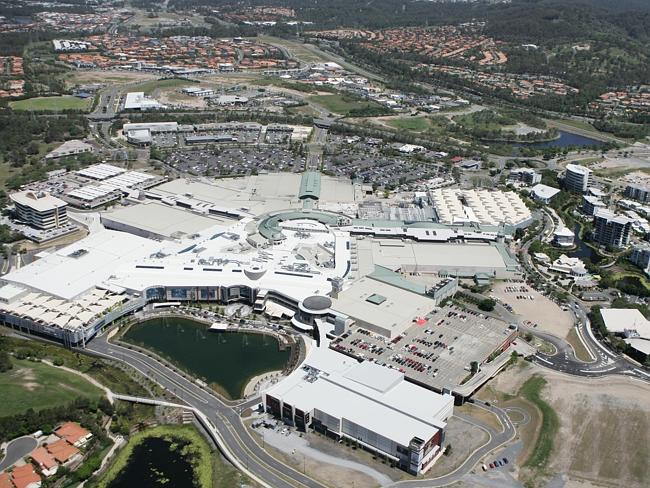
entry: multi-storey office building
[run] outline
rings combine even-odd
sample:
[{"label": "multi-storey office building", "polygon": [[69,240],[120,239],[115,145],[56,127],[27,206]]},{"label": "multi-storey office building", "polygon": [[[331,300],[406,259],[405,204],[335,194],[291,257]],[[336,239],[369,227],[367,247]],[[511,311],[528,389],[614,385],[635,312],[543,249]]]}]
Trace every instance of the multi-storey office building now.
[{"label": "multi-storey office building", "polygon": [[24,191],[10,195],[11,200],[13,201],[16,209],[16,215],[18,219],[35,228],[43,230],[57,228],[61,227],[67,224],[68,220],[67,213],[67,203],[45,192]]}]

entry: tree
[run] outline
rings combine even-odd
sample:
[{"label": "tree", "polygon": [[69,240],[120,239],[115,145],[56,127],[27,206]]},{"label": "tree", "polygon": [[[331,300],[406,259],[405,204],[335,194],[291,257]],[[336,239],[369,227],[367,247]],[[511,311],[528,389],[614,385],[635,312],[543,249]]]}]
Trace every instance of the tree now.
[{"label": "tree", "polygon": [[13,367],[9,354],[5,351],[0,351],[0,373],[3,373],[8,371],[12,369]]},{"label": "tree", "polygon": [[487,298],[478,302],[478,308],[483,311],[489,312],[494,310],[496,303],[495,299]]}]

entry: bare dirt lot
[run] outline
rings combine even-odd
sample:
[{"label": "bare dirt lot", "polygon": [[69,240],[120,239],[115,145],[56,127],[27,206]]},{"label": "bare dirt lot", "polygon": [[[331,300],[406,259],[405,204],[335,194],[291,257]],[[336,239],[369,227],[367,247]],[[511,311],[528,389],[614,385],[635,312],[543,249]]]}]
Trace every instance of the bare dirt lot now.
[{"label": "bare dirt lot", "polygon": [[205,99],[201,97],[194,97],[186,95],[180,92],[178,88],[171,88],[163,90],[154,90],[153,96],[162,103],[172,106],[184,107],[196,109],[204,109],[207,107],[207,103]]},{"label": "bare dirt lot", "polygon": [[66,81],[69,86],[72,86],[76,84],[95,83],[117,84],[138,81],[145,81],[157,78],[155,74],[139,72],[141,73],[112,70],[95,70],[93,71],[74,71]]},{"label": "bare dirt lot", "polygon": [[[650,385],[621,376],[593,379],[573,377],[532,365],[525,368],[513,368],[498,376],[482,394],[495,399],[501,395],[500,407],[518,400],[507,400],[509,395],[515,395],[520,387],[531,374],[541,374],[548,383],[543,392],[543,398],[555,409],[560,421],[560,430],[556,436],[548,470],[550,476],[562,475],[571,481],[565,486],[603,486],[637,488],[648,487],[650,480],[650,391]],[[526,435],[521,437],[525,443],[530,443],[533,436]]]},{"label": "bare dirt lot", "polygon": [[[492,294],[501,301],[512,306],[513,312],[522,317],[522,320],[530,320],[537,324],[538,329],[564,339],[574,325],[574,315],[570,312],[564,311],[555,303],[540,293],[523,283],[500,282],[494,285]],[[505,291],[511,289],[516,289],[516,291]]]}]

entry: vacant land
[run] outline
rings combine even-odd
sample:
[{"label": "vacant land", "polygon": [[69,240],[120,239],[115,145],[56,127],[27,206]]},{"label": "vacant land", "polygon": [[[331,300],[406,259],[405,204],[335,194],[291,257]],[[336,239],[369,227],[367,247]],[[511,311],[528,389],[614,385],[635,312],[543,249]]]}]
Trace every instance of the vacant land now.
[{"label": "vacant land", "polygon": [[549,372],[544,375],[549,385],[547,399],[561,418],[559,436],[562,441],[557,443],[551,461],[551,469],[558,472],[568,472],[570,477],[607,483],[613,486],[625,486],[629,488],[647,487],[650,477],[650,404],[647,400],[650,396],[650,387],[625,377],[611,377],[588,381]]},{"label": "vacant land", "polygon": [[376,108],[382,107],[375,102],[362,100],[342,94],[329,94],[327,95],[315,95],[308,97],[308,100],[322,106],[326,109],[337,114],[346,115],[355,110],[360,110]]},{"label": "vacant land", "polygon": [[189,86],[200,86],[187,80],[176,78],[170,78],[168,79],[161,79],[148,81],[134,86],[131,91],[141,91],[148,95],[157,90],[174,89]]},{"label": "vacant land", "polygon": [[92,99],[82,99],[77,97],[65,95],[66,96],[44,97],[39,97],[15,101],[9,104],[13,110],[22,111],[49,111],[56,112],[68,110],[72,110],[85,111],[89,110],[92,104]]},{"label": "vacant land", "polygon": [[542,391],[547,384],[546,380],[540,376],[536,375],[529,378],[521,387],[518,394],[536,406],[542,415],[542,422],[540,430],[531,455],[527,460],[526,465],[534,468],[545,468],[553,451],[555,440],[559,427],[559,420],[557,414],[549,404],[542,397]]},{"label": "vacant land", "polygon": [[70,72],[68,77],[66,77],[66,84],[71,87],[77,84],[94,83],[119,84],[137,81],[144,81],[156,78],[156,75],[150,73],[138,72],[112,71],[110,70],[102,71],[76,71]]},{"label": "vacant land", "polygon": [[[544,435],[555,429],[548,421],[540,421],[536,430],[520,437],[524,442],[529,465],[546,458],[545,471],[548,476],[563,475],[576,482],[595,483],[599,485],[632,488],[647,487],[650,476],[650,415],[650,386],[628,378],[617,376],[595,379],[585,379],[561,374],[530,364],[524,369],[512,368],[499,375],[479,396],[496,402],[501,407],[511,406],[516,401],[523,407],[533,407],[532,412],[542,413],[541,401],[557,415],[557,433],[553,436]],[[530,479],[530,472],[528,468],[522,470],[520,478]],[[532,486],[543,486],[543,481],[534,475]],[[552,413],[549,422],[554,423]]]},{"label": "vacant land", "polygon": [[84,397],[96,399],[104,395],[101,391],[81,377],[46,364],[45,363],[14,359],[12,361],[14,365],[13,369],[0,375],[0,417],[13,415],[24,412],[30,408],[37,410],[54,407],[67,404],[73,399]]},{"label": "vacant land", "polygon": [[135,15],[128,23],[130,26],[139,26],[141,30],[149,30],[172,26],[199,27],[208,27],[202,15],[186,13],[179,14],[168,12],[153,13],[148,13],[142,10],[138,10]]},{"label": "vacant land", "polygon": [[317,49],[311,49],[307,47],[302,43],[270,36],[260,36],[255,40],[265,43],[281,47],[287,50],[290,56],[305,63],[318,63],[327,62],[331,60]]},{"label": "vacant land", "polygon": [[425,131],[427,129],[431,126],[429,119],[426,117],[411,117],[407,118],[400,118],[388,120],[387,123],[390,126],[400,130],[419,132]]}]

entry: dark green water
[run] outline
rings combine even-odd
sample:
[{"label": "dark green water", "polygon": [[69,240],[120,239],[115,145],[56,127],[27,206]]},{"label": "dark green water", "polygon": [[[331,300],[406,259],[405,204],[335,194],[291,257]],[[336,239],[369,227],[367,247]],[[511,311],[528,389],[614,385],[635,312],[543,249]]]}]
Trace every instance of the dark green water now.
[{"label": "dark green water", "polygon": [[180,454],[181,449],[189,442],[182,440],[174,439],[174,449],[172,449],[172,442],[163,438],[149,437],[134,447],[133,451],[126,465],[115,479],[109,484],[109,488],[158,488],[162,487],[185,488],[193,488],[197,486],[194,482],[194,471],[188,456]]},{"label": "dark green water", "polygon": [[280,351],[277,339],[267,335],[241,332],[233,333],[210,332],[205,324],[182,318],[161,318],[145,321],[131,327],[124,336],[125,340],[154,351],[169,359],[176,364],[207,382],[217,384],[232,398],[240,398],[247,383],[252,377],[270,371],[284,369],[290,357],[290,349]]}]

